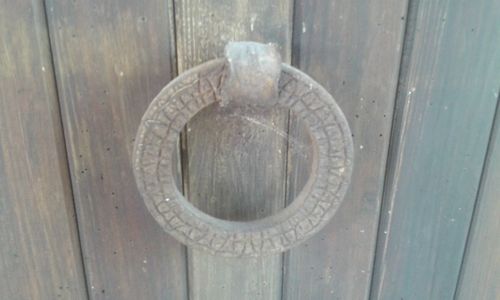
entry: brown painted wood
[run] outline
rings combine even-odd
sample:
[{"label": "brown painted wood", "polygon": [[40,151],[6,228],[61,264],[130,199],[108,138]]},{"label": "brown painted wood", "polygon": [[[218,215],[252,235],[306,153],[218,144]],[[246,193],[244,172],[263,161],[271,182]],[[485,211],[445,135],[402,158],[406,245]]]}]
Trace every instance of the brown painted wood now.
[{"label": "brown painted wood", "polygon": [[474,299],[482,300],[493,299],[498,299],[500,296],[500,234],[497,232],[500,227],[500,150],[500,107],[497,103],[497,110],[495,124],[489,144],[488,155],[485,161],[485,165],[482,177],[482,183],[469,235],[468,244],[461,273],[461,279],[457,285],[456,298],[461,300]]},{"label": "brown painted wood", "polygon": [[68,171],[52,65],[43,5],[42,1],[0,1],[0,225],[0,299],[18,300],[33,299],[87,299]]},{"label": "brown painted wood", "polygon": [[137,191],[131,168],[131,158],[133,142],[140,120],[148,104],[167,82],[171,80],[173,73],[171,38],[172,25],[168,1],[142,1],[47,1],[47,8],[64,124],[66,134],[72,179],[75,194],[89,290],[92,299],[186,299],[187,293],[186,281],[185,248],[175,240],[163,232],[150,215]]},{"label": "brown painted wood", "polygon": [[[372,262],[374,253],[389,137],[405,21],[406,1],[381,0],[377,1],[297,1],[295,8],[293,58],[294,64],[327,88],[345,113],[354,136],[355,151],[354,158],[354,170],[350,189],[343,204],[330,224],[309,241],[290,251],[285,260],[284,299],[368,299]],[[310,157],[291,147],[289,174],[289,200],[299,192],[308,175],[307,168]],[[302,145],[307,144],[300,125],[292,125],[290,133]]]},{"label": "brown painted wood", "polygon": [[381,218],[372,292],[372,299],[453,299],[454,297],[473,209],[476,200],[487,147],[497,103],[500,73],[500,38],[497,15],[500,8],[500,2],[485,1],[462,1],[414,1],[409,11],[410,17],[396,107],[393,135],[384,202]]},{"label": "brown painted wood", "polygon": [[[288,113],[284,111],[259,112],[236,108],[212,106],[199,113],[187,127],[184,157],[186,166],[184,176],[186,190],[189,200],[206,212],[221,218],[247,220],[265,216],[283,207],[285,199],[286,137]],[[290,62],[292,1],[282,0],[274,2],[262,1],[200,1],[184,0],[175,2],[178,63],[180,72],[215,57],[221,57],[226,43],[232,40],[251,40],[261,42],[273,42],[280,46],[283,61]],[[234,259],[218,257],[194,250],[189,252],[189,275],[190,299],[279,299],[281,294],[282,255],[252,259]]]}]

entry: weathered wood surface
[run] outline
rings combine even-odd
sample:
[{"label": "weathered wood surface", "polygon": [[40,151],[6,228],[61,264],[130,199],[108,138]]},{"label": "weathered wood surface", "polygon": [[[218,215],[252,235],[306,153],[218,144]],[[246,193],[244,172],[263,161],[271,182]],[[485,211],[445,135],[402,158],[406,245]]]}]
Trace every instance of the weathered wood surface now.
[{"label": "weathered wood surface", "polygon": [[43,5],[41,1],[24,2],[0,1],[0,299],[18,300],[33,299],[87,299],[68,171],[58,104]]},{"label": "weathered wood surface", "polygon": [[[367,299],[369,291],[371,270],[376,237],[389,136],[405,20],[406,6],[405,1],[384,0],[372,2],[342,1],[297,1],[295,8],[293,59],[294,65],[310,75],[328,89],[345,113],[352,131],[355,148],[353,178],[345,201],[329,225],[309,241],[290,251],[285,260],[284,299]],[[289,199],[294,197],[306,179],[308,172],[294,170],[304,168],[309,164],[293,159],[293,154],[290,159]],[[294,126],[291,132],[299,141],[303,135],[299,126]],[[310,159],[304,155],[303,160]]]},{"label": "weathered wood surface", "polygon": [[[87,299],[86,282],[90,299],[367,299],[371,287],[371,299],[496,299],[500,293],[500,258],[498,186],[500,179],[499,120],[488,141],[498,100],[500,71],[500,34],[496,14],[500,3],[488,1],[412,1],[378,0],[374,2],[282,0],[278,1],[153,0],[143,4],[132,1],[56,1],[0,2],[0,66],[0,299]],[[331,223],[308,242],[281,256],[252,259],[218,258],[199,251],[190,251],[163,232],[148,213],[135,187],[130,160],[137,125],[149,102],[176,73],[222,55],[223,46],[231,39],[278,43],[285,63],[290,61],[324,85],[336,99],[348,118],[356,148],[353,180],[345,202]],[[184,189],[191,201],[203,210],[221,218],[244,220],[259,218],[282,208],[297,195],[310,173],[310,143],[299,120],[284,111],[259,112],[230,107],[211,106],[199,114],[187,127],[182,142]],[[76,203],[85,269],[82,264],[70,184],[70,175]],[[49,39],[54,53],[55,81],[52,66]],[[391,121],[393,143],[387,157]],[[380,208],[385,175],[384,206]],[[374,257],[379,213],[378,246]],[[65,131],[67,150],[62,132],[61,115]]]},{"label": "weathered wood surface", "polygon": [[72,179],[79,222],[88,284],[91,299],[187,299],[185,248],[175,240],[163,232],[148,212],[136,188],[131,166],[131,158],[133,142],[140,120],[147,106],[164,85],[171,80],[173,71],[171,33],[172,28],[169,1],[150,1],[146,2],[126,1],[49,1],[47,5],[59,93],[62,104],[62,113],[66,135]]},{"label": "weathered wood surface", "polygon": [[[462,300],[475,299],[479,300],[496,299],[500,298],[500,235],[498,231],[500,227],[500,121],[500,107],[497,103],[497,110],[495,124],[491,137],[482,177],[481,189],[478,197],[468,240],[467,250],[465,254],[459,284],[457,285],[456,298]],[[500,70],[500,64],[497,69]]]},{"label": "weathered wood surface", "polygon": [[[227,107],[211,106],[199,114],[187,125],[184,155],[184,177],[186,190],[189,200],[206,212],[221,218],[247,220],[263,217],[283,207],[285,201],[286,135],[288,112],[273,111],[264,113]],[[178,65],[180,72],[216,57],[222,57],[225,44],[232,40],[247,40],[276,43],[280,48],[283,61],[290,62],[291,42],[292,1],[282,0],[271,3],[267,1],[184,1],[175,1]],[[279,299],[281,294],[282,255],[253,259],[231,259],[212,256],[199,251],[188,251],[190,299]]]},{"label": "weathered wood surface", "polygon": [[478,188],[484,159],[498,95],[500,62],[498,23],[499,2],[483,1],[416,1],[410,10],[410,20],[407,38],[411,51],[404,54],[402,79],[398,94],[394,138],[381,222],[372,295],[372,299],[453,299],[465,243]]}]

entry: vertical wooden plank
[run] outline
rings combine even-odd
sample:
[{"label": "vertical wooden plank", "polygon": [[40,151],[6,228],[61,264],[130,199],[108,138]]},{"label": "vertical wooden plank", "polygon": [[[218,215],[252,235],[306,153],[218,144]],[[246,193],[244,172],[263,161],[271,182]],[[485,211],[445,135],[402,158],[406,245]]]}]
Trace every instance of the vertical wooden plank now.
[{"label": "vertical wooden plank", "polygon": [[453,299],[466,238],[477,191],[498,95],[498,80],[500,76],[500,38],[497,15],[500,10],[500,2],[482,1],[417,1],[411,7],[412,16],[411,51],[403,61],[404,70],[398,94],[394,137],[383,209],[372,295],[374,299]]},{"label": "vertical wooden plank", "polygon": [[[187,125],[185,151],[185,191],[192,202],[204,211],[217,217],[236,220],[247,220],[263,217],[283,207],[285,199],[286,137],[288,115],[287,111],[276,111],[261,112],[227,107],[211,106],[200,113]],[[226,43],[233,40],[247,40],[276,43],[280,48],[283,61],[290,62],[292,4],[290,0],[282,0],[271,3],[263,0],[251,1],[175,0],[178,64],[180,72],[216,57],[221,57]],[[190,299],[279,299],[281,294],[282,255],[253,259],[231,259],[213,256],[194,250],[188,252]]]},{"label": "vertical wooden plank", "polygon": [[[375,244],[389,138],[405,21],[406,1],[381,0],[376,1],[297,1],[295,8],[293,58],[294,64],[320,82],[334,97],[344,112],[352,130],[355,148],[353,177],[346,199],[331,223],[310,240],[289,252],[285,261],[284,299],[368,299],[372,263]],[[301,151],[294,151],[292,143],[289,164],[289,201],[299,192],[308,176],[307,168],[309,157]],[[300,124],[291,124],[291,134],[299,141],[304,138]],[[297,145],[308,145],[306,140]]]},{"label": "vertical wooden plank", "polygon": [[2,1],[0,3],[0,298],[13,300],[36,299],[87,299],[85,285],[65,151],[52,66],[44,9],[42,1]]},{"label": "vertical wooden plank", "polygon": [[500,234],[497,232],[500,227],[500,150],[500,107],[497,103],[497,109],[495,125],[490,139],[488,153],[482,177],[481,188],[477,202],[468,241],[467,250],[465,254],[459,283],[457,287],[456,298],[465,300],[470,299],[484,300],[489,299],[498,299],[500,296]]},{"label": "vertical wooden plank", "polygon": [[145,2],[127,1],[57,1],[49,0],[47,4],[57,78],[69,153],[72,178],[79,219],[88,284],[92,299],[187,299],[186,281],[185,248],[175,240],[164,233],[149,214],[136,188],[131,166],[131,157],[134,138],[142,115],[153,98],[172,77],[171,13],[169,1],[157,0]]}]

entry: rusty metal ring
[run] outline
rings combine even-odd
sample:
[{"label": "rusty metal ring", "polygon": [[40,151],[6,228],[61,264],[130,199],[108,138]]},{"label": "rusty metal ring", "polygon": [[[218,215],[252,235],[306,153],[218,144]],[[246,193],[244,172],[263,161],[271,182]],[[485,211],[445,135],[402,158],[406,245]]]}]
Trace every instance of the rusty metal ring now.
[{"label": "rusty metal ring", "polygon": [[[337,210],[343,199],[352,174],[353,149],[350,129],[342,112],[330,94],[306,74],[277,60],[270,46],[253,43],[237,43],[235,51],[226,51],[226,59],[213,60],[187,71],[168,84],[151,103],[143,117],[137,133],[133,156],[134,173],[139,190],[151,214],[164,230],[186,245],[220,255],[235,257],[279,253],[297,245],[324,227]],[[179,134],[187,122],[204,107],[219,101],[237,101],[236,97],[244,103],[259,105],[282,106],[289,108],[307,124],[312,142],[313,155],[311,175],[298,197],[287,207],[273,215],[262,219],[246,222],[229,221],[215,218],[201,211],[187,201],[177,188],[173,175],[173,156],[177,146]],[[244,87],[234,88],[242,78],[247,82],[253,82],[261,86],[257,92],[254,86],[251,90],[261,94],[257,97],[248,94]],[[249,56],[243,53],[237,47],[243,47]],[[257,80],[256,75],[267,80]],[[255,65],[256,60],[264,63]],[[279,67],[276,74],[276,62]]]}]

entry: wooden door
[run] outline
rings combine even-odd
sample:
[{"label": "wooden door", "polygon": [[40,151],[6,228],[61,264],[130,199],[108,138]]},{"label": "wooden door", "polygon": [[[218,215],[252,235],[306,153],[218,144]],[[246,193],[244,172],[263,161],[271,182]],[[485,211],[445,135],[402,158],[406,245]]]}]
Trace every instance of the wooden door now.
[{"label": "wooden door", "polygon": [[[500,29],[497,23],[500,1],[454,1],[388,0],[366,1],[245,0],[58,1],[0,1],[0,299],[412,299],[500,299],[500,241],[498,229],[499,125]],[[282,254],[257,258],[223,258],[185,247],[162,230],[149,214],[137,190],[132,172],[132,149],[139,122],[150,102],[168,82],[184,71],[221,55],[227,41],[247,40],[277,43],[283,61],[303,70],[330,92],[348,119],[354,143],[354,173],[344,203],[330,223],[310,240]],[[217,217],[240,220],[258,219],[280,210],[294,199],[307,179],[310,161],[309,142],[300,119],[285,110],[254,112],[210,106],[192,119],[181,134],[176,175],[185,195],[202,210]]]}]

